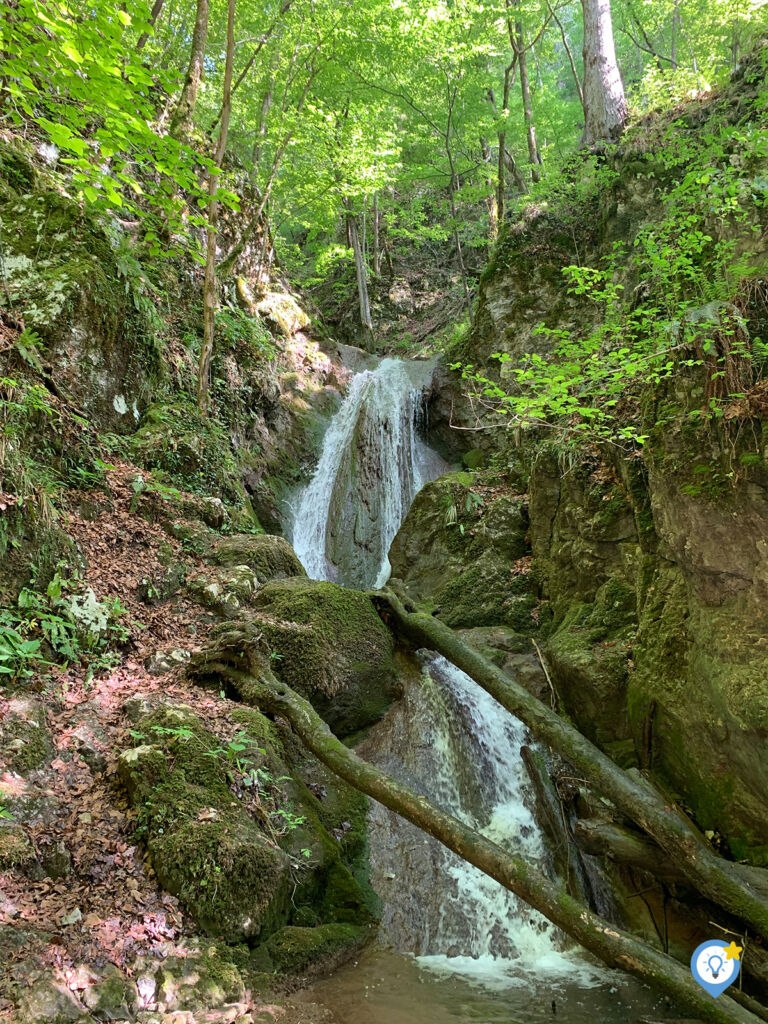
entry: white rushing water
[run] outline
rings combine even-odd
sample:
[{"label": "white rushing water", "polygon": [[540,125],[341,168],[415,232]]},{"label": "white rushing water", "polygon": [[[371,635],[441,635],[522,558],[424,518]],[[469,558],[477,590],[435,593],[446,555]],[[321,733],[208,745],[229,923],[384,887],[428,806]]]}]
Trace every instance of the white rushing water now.
[{"label": "white rushing water", "polygon": [[[406,681],[403,698],[363,746],[362,753],[480,832],[546,873],[550,861],[542,834],[533,814],[534,794],[521,757],[521,747],[528,741],[525,727],[460,670],[438,655],[422,652],[422,678]],[[553,926],[505,888],[378,804],[371,811],[372,882],[384,901],[382,931],[395,949],[417,953],[423,966],[488,977],[535,972],[570,973],[573,960],[561,952],[561,936]]]},{"label": "white rushing water", "polygon": [[325,434],[320,460],[312,480],[300,496],[293,523],[293,547],[311,578],[331,580],[357,587],[383,586],[390,573],[387,552],[417,492],[430,480],[434,479],[450,468],[418,435],[425,394],[432,384],[433,364],[384,359],[374,370],[364,370],[353,377],[346,398]]}]

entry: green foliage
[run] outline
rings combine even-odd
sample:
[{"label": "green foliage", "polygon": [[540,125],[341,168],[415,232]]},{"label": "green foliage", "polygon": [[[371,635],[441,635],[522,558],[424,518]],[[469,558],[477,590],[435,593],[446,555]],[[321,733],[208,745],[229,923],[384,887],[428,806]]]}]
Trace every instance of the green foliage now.
[{"label": "green foliage", "polygon": [[[601,266],[565,265],[566,293],[577,298],[592,329],[539,326],[534,333],[546,340],[542,351],[530,351],[517,361],[506,352],[493,355],[503,370],[496,380],[474,365],[454,363],[474,388],[519,430],[533,426],[555,430],[566,439],[585,437],[629,448],[645,443],[639,399],[641,391],[677,374],[699,368],[706,381],[706,402],[690,416],[703,421],[724,416],[725,407],[739,397],[761,367],[763,347],[759,338],[749,339],[734,301],[743,282],[755,274],[754,256],[735,239],[759,235],[756,213],[767,201],[761,177],[754,172],[768,163],[768,144],[764,113],[756,105],[752,121],[733,127],[718,124],[694,135],[682,123],[671,122],[648,170],[665,176],[658,194],[660,212],[638,229],[629,252],[618,242]],[[552,210],[559,223],[568,225],[573,205],[559,185],[552,193]],[[713,215],[739,230],[715,234],[709,226]],[[500,247],[497,265],[508,265],[513,251],[506,240]],[[593,182],[606,202],[606,177],[600,173]],[[624,280],[638,281],[631,296],[624,295]]]},{"label": "green foliage", "polygon": [[252,348],[261,356],[270,360],[276,356],[276,350],[272,336],[260,318],[249,316],[237,307],[227,305],[220,308],[216,314],[216,331],[221,345],[236,349],[242,344]]},{"label": "green foliage", "polygon": [[[159,64],[149,69],[134,46],[139,35],[147,30],[148,4],[139,1],[115,15],[114,6],[100,1],[86,5],[78,0],[62,0],[42,5],[32,0],[17,0],[12,17],[2,20],[3,83],[3,114],[10,123],[19,127],[32,125],[54,145],[59,164],[69,172],[72,190],[88,205],[101,211],[146,212],[144,237],[154,257],[160,256],[167,247],[159,240],[162,222],[180,225],[185,204],[178,191],[203,199],[204,195],[198,171],[202,159],[191,148],[154,129],[156,110],[153,98],[154,89],[174,90],[179,71]],[[142,168],[149,169],[156,182],[151,186]],[[203,216],[192,212],[191,222],[203,224]]]},{"label": "green foliage", "polygon": [[127,640],[129,633],[124,621],[125,611],[119,599],[98,600],[90,588],[84,589],[80,580],[75,576],[63,577],[63,564],[43,592],[35,587],[35,572],[31,585],[22,588],[15,607],[0,610],[0,673],[16,681],[31,677],[38,669],[56,664],[87,664],[90,674],[112,667],[118,658],[114,648]]}]

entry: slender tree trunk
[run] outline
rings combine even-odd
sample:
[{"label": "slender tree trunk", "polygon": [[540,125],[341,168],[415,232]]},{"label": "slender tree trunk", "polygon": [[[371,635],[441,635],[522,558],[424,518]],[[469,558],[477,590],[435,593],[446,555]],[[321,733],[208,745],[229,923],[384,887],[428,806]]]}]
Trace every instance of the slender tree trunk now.
[{"label": "slender tree trunk", "polygon": [[[204,414],[208,414],[210,401],[210,370],[215,337],[215,315],[218,301],[216,275],[217,231],[218,220],[217,175],[211,172],[208,181],[208,224],[206,236],[206,259],[203,300],[204,333],[199,362],[197,394],[198,408]],[[234,31],[235,0],[228,0],[227,42],[221,122],[213,160],[216,168],[221,168],[226,147],[231,110],[231,90],[235,42]]]},{"label": "slender tree trunk", "polygon": [[346,216],[348,237],[354,256],[359,302],[360,318],[362,325],[371,332],[373,328],[371,316],[367,277],[367,270],[364,259],[356,217],[349,207],[349,202],[345,201],[347,212]]},{"label": "slender tree trunk", "polygon": [[671,65],[673,70],[678,68],[677,53],[678,34],[680,27],[680,19],[679,2],[675,1],[672,20],[671,43]]},{"label": "slender tree trunk", "polygon": [[379,241],[379,207],[378,190],[373,197],[373,272],[376,277],[379,277],[381,272],[381,261]]},{"label": "slender tree trunk", "polygon": [[[164,0],[155,0],[150,14],[149,21],[150,30],[154,30],[158,18],[163,8]],[[144,47],[150,36],[150,31],[146,31],[140,36],[135,49],[140,50]]]},{"label": "slender tree trunk", "polygon": [[498,207],[498,199],[491,167],[492,154],[487,139],[482,136],[481,143],[482,158],[488,169],[486,173],[486,179],[488,190],[487,204],[489,213],[489,239],[492,244],[497,239],[499,226]]},{"label": "slender tree trunk", "polygon": [[361,758],[336,738],[309,703],[272,675],[261,656],[251,660],[241,633],[234,633],[234,649],[226,650],[229,638],[221,637],[219,650],[206,652],[190,668],[194,676],[225,678],[243,702],[286,719],[307,748],[330,769],[354,787],[405,818],[525,901],[611,967],[619,967],[673,998],[682,1007],[709,1024],[757,1024],[758,1018],[725,995],[716,1002],[695,983],[689,970],[679,962],[599,917],[536,869]]},{"label": "slender tree trunk", "polygon": [[455,85],[451,91],[445,131],[443,139],[446,155],[448,160],[450,177],[448,186],[453,238],[461,276],[470,326],[474,324],[474,316],[472,306],[472,301],[467,272],[464,260],[458,226],[458,213],[456,203],[456,193],[458,186],[458,177],[451,147],[451,138],[454,107],[457,93]]},{"label": "slender tree trunk", "polygon": [[274,92],[275,79],[271,78],[267,88],[262,99],[259,116],[259,122],[252,152],[252,156],[253,174],[255,175],[261,162],[264,142],[267,130],[267,120],[272,105]]},{"label": "slender tree trunk", "polygon": [[[234,94],[242,83],[256,60],[259,54],[274,33],[279,24],[279,20],[291,7],[293,0],[285,0],[275,19],[261,38],[258,45],[254,51],[232,87],[232,94]],[[223,107],[219,111],[209,131],[213,132],[222,114]]]},{"label": "slender tree trunk", "polygon": [[622,133],[627,119],[627,107],[621,77],[616,59],[611,15],[610,0],[582,0],[584,31],[584,42],[583,46],[585,127],[581,145],[590,146],[598,142],[615,140]]},{"label": "slender tree trunk", "polygon": [[209,0],[197,0],[196,13],[189,64],[181,94],[170,124],[170,134],[176,138],[182,138],[189,134],[203,72],[209,17]]},{"label": "slender tree trunk", "polygon": [[542,161],[538,148],[532,106],[526,51],[524,41],[522,23],[518,20],[515,24],[515,43],[517,50],[517,55],[527,141],[528,147],[529,163],[531,167],[531,176],[534,182],[539,182],[541,175],[540,168]]},{"label": "slender tree trunk", "polygon": [[466,267],[464,261],[462,248],[458,228],[458,213],[455,200],[455,179],[452,165],[451,168],[451,180],[449,186],[449,200],[452,224],[452,233],[457,256],[457,260],[461,276],[470,326],[474,324],[474,318],[471,295]]},{"label": "slender tree trunk", "polygon": [[498,669],[437,618],[421,613],[408,613],[394,594],[383,592],[372,596],[383,617],[415,645],[437,651],[469,675],[504,707],[526,724],[536,738],[548,744],[582,772],[588,783],[613,802],[618,809],[646,832],[677,864],[692,884],[709,899],[750,926],[764,938],[768,938],[768,872],[731,863],[718,856],[685,816],[673,805],[667,802],[642,778],[635,778],[621,769],[572,726],[530,694],[507,674]]},{"label": "slender tree trunk", "polygon": [[582,85],[565,29],[555,10],[552,6],[550,0],[547,0],[548,9],[559,29],[564,48],[568,59],[582,109],[584,109],[584,97]]}]

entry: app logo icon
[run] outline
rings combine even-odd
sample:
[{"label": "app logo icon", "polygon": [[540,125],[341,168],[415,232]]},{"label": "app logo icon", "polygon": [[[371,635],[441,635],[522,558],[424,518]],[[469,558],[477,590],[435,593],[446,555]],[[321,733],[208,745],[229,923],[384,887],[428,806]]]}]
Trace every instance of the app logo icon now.
[{"label": "app logo icon", "polygon": [[742,948],[733,941],[727,943],[718,939],[704,941],[694,952],[691,958],[691,972],[698,984],[713,996],[716,997],[728,988],[737,978],[740,970],[740,959]]}]

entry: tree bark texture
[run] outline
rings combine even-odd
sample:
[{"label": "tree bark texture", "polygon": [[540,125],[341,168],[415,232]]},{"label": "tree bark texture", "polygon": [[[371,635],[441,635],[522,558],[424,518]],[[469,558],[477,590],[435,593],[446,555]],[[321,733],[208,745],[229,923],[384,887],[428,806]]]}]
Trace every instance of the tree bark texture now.
[{"label": "tree bark texture", "polygon": [[189,134],[203,72],[209,17],[209,0],[197,0],[195,22],[191,46],[190,59],[181,94],[170,124],[170,134],[175,138],[183,138]]},{"label": "tree bark texture", "polygon": [[584,68],[583,85],[585,116],[585,126],[581,145],[590,146],[598,142],[615,140],[623,131],[628,115],[623,85],[616,58],[613,33],[610,0],[582,0],[584,30],[583,61]]},{"label": "tree bark texture", "polygon": [[[212,170],[208,177],[208,223],[206,235],[206,262],[203,295],[204,332],[199,361],[197,389],[198,408],[202,413],[207,414],[210,402],[210,369],[215,337],[215,317],[218,299],[217,294],[216,269],[218,212],[217,187],[217,176]],[[221,169],[226,146],[231,110],[231,89],[235,46],[234,29],[235,0],[228,0],[227,47],[223,88],[223,97],[221,123],[213,160],[215,167]]]}]

